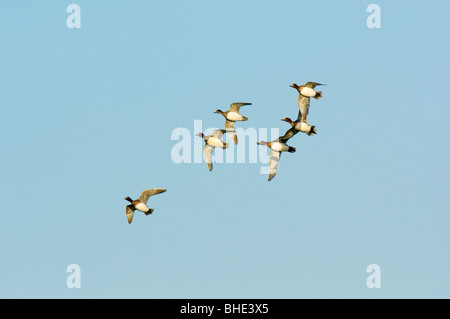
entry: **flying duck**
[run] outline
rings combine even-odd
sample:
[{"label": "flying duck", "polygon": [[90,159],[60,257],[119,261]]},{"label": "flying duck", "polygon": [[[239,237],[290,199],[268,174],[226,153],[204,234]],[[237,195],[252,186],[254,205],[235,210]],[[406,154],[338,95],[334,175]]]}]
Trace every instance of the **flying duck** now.
[{"label": "flying duck", "polygon": [[269,174],[268,181],[271,181],[277,173],[279,161],[281,156],[281,152],[286,152],[295,153],[296,149],[286,144],[287,141],[299,131],[294,128],[295,127],[291,127],[285,134],[270,142],[261,141],[256,144],[263,145],[267,145],[271,150],[269,160]]},{"label": "flying duck", "polygon": [[240,114],[239,111],[241,106],[250,105],[253,103],[239,102],[234,103],[230,104],[230,109],[225,112],[219,109],[214,112],[214,113],[218,113],[223,115],[226,119],[225,124],[225,128],[229,135],[236,145],[238,142],[237,136],[235,130],[235,122],[238,121],[246,121],[249,119],[248,118]]},{"label": "flying duck", "polygon": [[[292,121],[290,118],[286,117],[285,118],[281,120],[290,123],[293,128],[298,131],[305,133],[309,136],[310,136],[317,133],[315,126],[312,126],[305,122],[303,122],[299,119],[295,120],[297,121]],[[299,112],[299,116],[300,118],[300,114]]]},{"label": "flying duck", "polygon": [[325,85],[327,84],[322,84],[315,82],[308,82],[304,85],[300,86],[294,83],[289,86],[295,88],[299,92],[299,96],[297,100],[299,108],[299,117],[301,116],[301,122],[307,122],[307,118],[309,110],[310,102],[310,97],[314,97],[315,99],[319,99],[323,96],[321,91],[315,91],[314,88],[318,85]]},{"label": "flying duck", "polygon": [[205,143],[204,147],[203,148],[203,154],[205,161],[207,164],[209,171],[213,170],[212,169],[212,152],[216,146],[225,149],[228,147],[228,143],[222,141],[222,137],[226,130],[218,129],[217,129],[210,135],[206,136],[202,133],[199,133],[196,135],[204,139]]},{"label": "flying duck", "polygon": [[130,225],[133,219],[134,212],[136,209],[142,212],[146,215],[153,214],[151,213],[155,210],[153,209],[148,207],[147,204],[149,197],[166,191],[166,189],[156,188],[152,189],[148,189],[143,191],[138,199],[134,200],[133,200],[129,197],[123,198],[126,200],[130,202],[131,204],[126,206],[126,212],[127,220]]}]

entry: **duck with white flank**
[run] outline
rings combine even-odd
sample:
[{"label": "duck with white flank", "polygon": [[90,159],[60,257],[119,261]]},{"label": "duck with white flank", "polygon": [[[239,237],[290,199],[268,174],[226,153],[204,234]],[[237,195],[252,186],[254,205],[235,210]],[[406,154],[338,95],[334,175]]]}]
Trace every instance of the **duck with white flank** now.
[{"label": "duck with white flank", "polygon": [[319,100],[322,96],[322,91],[315,91],[314,88],[319,85],[325,85],[327,84],[322,84],[315,82],[308,82],[304,85],[300,86],[294,83],[289,87],[295,88],[299,92],[299,96],[297,100],[299,108],[299,117],[301,116],[301,122],[307,122],[307,118],[309,110],[310,102],[310,98],[312,97]]},{"label": "duck with white flank", "polygon": [[281,156],[281,152],[286,152],[295,153],[296,149],[286,144],[287,141],[299,131],[292,127],[282,136],[270,142],[261,141],[256,144],[268,146],[271,150],[269,160],[269,174],[268,181],[271,181],[277,173],[279,161]]},{"label": "duck with white flank", "polygon": [[228,143],[222,141],[222,137],[226,130],[217,129],[210,135],[206,136],[202,133],[198,133],[197,136],[203,138],[205,142],[205,146],[203,148],[203,154],[205,161],[207,164],[209,171],[213,170],[212,169],[212,151],[213,151],[215,147],[219,147],[223,149],[225,149],[228,147]]},{"label": "duck with white flank", "polygon": [[126,206],[126,214],[129,225],[133,221],[134,212],[136,209],[142,212],[146,215],[152,214],[154,210],[154,209],[150,208],[147,206],[147,202],[150,196],[151,196],[162,193],[166,191],[166,189],[156,188],[152,189],[148,189],[143,191],[138,199],[134,200],[133,200],[129,197],[124,198],[132,204]]},{"label": "duck with white flank", "polygon": [[[292,121],[290,118],[286,117],[285,118],[281,120],[290,123],[293,128],[298,131],[305,133],[309,136],[310,136],[317,133],[315,126],[312,126],[305,122],[303,122],[299,119],[295,120],[297,121]],[[301,117],[301,113],[299,111],[299,118]]]},{"label": "duck with white flank", "polygon": [[241,106],[250,105],[251,105],[251,103],[241,102],[231,103],[229,110],[225,112],[219,109],[214,112],[214,113],[218,113],[223,115],[226,119],[225,124],[225,128],[229,135],[236,145],[238,142],[237,136],[235,130],[235,122],[238,121],[246,121],[249,119],[239,113],[240,109]]}]

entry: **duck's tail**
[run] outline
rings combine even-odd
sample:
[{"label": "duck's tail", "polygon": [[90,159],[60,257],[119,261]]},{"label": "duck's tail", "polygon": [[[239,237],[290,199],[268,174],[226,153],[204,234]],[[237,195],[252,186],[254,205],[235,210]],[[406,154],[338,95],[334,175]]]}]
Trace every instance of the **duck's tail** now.
[{"label": "duck's tail", "polygon": [[297,150],[293,147],[289,146],[288,152],[293,153]]},{"label": "duck's tail", "polygon": [[150,208],[149,211],[148,211],[143,214],[148,215],[149,215],[153,213],[154,209]]},{"label": "duck's tail", "polygon": [[316,91],[316,95],[313,97],[317,100],[321,98],[322,98],[322,92],[320,91]]},{"label": "duck's tail", "polygon": [[317,132],[315,126],[311,126],[311,128],[309,132],[306,134],[309,136],[316,134],[317,134]]}]

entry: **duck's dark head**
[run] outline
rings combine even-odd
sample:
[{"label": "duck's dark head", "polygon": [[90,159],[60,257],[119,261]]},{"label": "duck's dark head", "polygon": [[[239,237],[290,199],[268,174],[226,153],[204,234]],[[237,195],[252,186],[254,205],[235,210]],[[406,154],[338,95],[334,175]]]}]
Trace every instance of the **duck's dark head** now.
[{"label": "duck's dark head", "polygon": [[292,125],[293,125],[293,121],[288,117],[286,117],[283,119],[281,120],[289,123]]},{"label": "duck's dark head", "polygon": [[224,112],[222,110],[218,109],[213,113],[223,114]]},{"label": "duck's dark head", "polygon": [[317,134],[316,128],[315,126],[311,126],[311,128],[309,132],[308,133],[309,136],[316,134]]},{"label": "duck's dark head", "polygon": [[127,197],[123,198],[131,203],[133,200],[129,197]]},{"label": "duck's dark head", "polygon": [[264,141],[260,141],[256,143],[259,145],[264,145],[268,146],[268,142]]},{"label": "duck's dark head", "polygon": [[300,87],[296,84],[294,83],[289,86],[296,89],[297,89]]}]

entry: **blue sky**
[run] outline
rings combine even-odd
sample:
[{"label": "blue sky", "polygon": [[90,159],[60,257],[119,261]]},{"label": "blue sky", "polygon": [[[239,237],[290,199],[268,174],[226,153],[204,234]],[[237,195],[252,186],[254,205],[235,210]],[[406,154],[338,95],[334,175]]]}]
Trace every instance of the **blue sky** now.
[{"label": "blue sky", "polygon": [[[449,86],[449,3],[445,1],[315,1],[191,1],[1,1],[0,11],[0,298],[450,298],[449,209],[449,110],[445,95]],[[280,118],[297,116],[297,94],[289,85],[309,81],[327,83],[321,100],[311,102],[309,122],[317,126],[317,136],[297,135],[288,142],[298,151],[282,155],[279,173],[270,183],[260,172],[261,163],[216,164],[210,173],[204,163],[176,164],[171,159],[173,129],[183,127],[193,131],[194,120],[202,120],[204,128],[224,125],[222,117],[212,112],[239,100],[254,103],[241,111],[250,121],[238,124],[244,128],[289,128]],[[138,197],[142,190],[155,187],[168,188],[167,192],[149,199],[154,215],[136,214],[131,226],[126,222],[124,196]],[[377,263],[381,269],[381,289],[366,287],[366,266]],[[68,29],[66,7],[73,2],[81,7],[81,29]],[[381,7],[381,29],[368,29],[366,7],[373,2]],[[68,264],[78,264],[81,269],[81,289],[68,289],[66,283]]]}]

